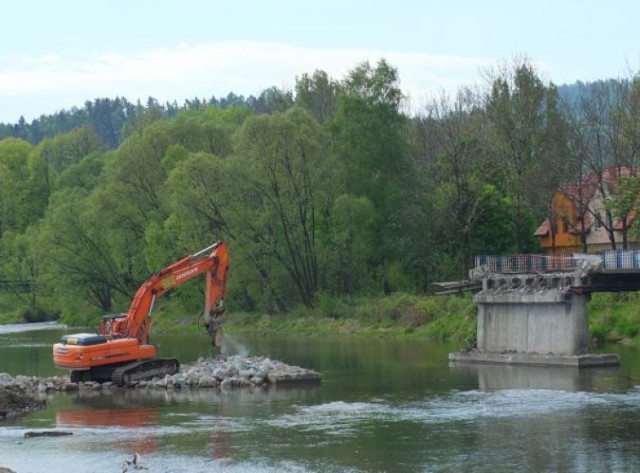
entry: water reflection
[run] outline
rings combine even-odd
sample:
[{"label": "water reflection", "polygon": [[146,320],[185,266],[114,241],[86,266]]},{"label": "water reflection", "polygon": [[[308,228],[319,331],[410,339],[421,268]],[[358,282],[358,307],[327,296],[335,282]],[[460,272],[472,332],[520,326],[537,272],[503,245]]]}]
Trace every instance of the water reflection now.
[{"label": "water reflection", "polygon": [[221,390],[219,388],[203,389],[137,389],[117,388],[102,390],[83,389],[76,392],[55,394],[65,396],[71,400],[73,405],[99,409],[104,408],[124,406],[131,408],[155,406],[170,406],[176,404],[194,402],[212,404],[224,404],[225,402],[257,404],[272,403],[289,403],[293,401],[305,402],[311,397],[316,396],[319,391],[319,385],[274,386]]},{"label": "water reflection", "polygon": [[512,389],[541,389],[571,391],[605,392],[626,391],[634,386],[629,379],[626,383],[622,370],[618,367],[594,368],[528,366],[522,365],[480,364],[450,363],[450,368],[455,371],[463,372],[465,375],[477,377],[478,387],[482,390],[488,391]]},{"label": "water reflection", "polygon": [[62,324],[55,322],[41,322],[37,323],[31,323],[9,324],[0,324],[0,334],[8,334],[26,332],[36,331],[41,330],[61,330],[66,328],[66,326]]},{"label": "water reflection", "polygon": [[168,443],[189,444],[188,449],[208,453],[213,460],[232,460],[242,450],[242,446],[235,446],[234,436],[249,429],[242,419],[253,419],[293,403],[306,403],[318,396],[319,386],[313,386],[269,387],[237,390],[201,389],[136,389],[82,390],[72,393],[57,393],[50,396],[54,404],[64,404],[55,413],[55,427],[64,430],[71,430],[89,437],[99,435],[105,439],[105,445],[113,449],[148,454],[162,451],[162,446]]}]

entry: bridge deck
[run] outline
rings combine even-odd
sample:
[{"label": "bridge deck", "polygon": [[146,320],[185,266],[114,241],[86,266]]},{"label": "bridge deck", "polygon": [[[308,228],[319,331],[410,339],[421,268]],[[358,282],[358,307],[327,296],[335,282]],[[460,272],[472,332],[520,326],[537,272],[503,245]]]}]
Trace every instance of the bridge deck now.
[{"label": "bridge deck", "polygon": [[471,280],[476,280],[493,275],[524,274],[531,274],[535,275],[559,273],[572,273],[580,275],[580,283],[573,286],[574,291],[579,293],[640,291],[640,250],[613,250],[595,254],[549,255],[538,254],[516,255],[481,255],[475,257],[475,268],[470,272]]}]

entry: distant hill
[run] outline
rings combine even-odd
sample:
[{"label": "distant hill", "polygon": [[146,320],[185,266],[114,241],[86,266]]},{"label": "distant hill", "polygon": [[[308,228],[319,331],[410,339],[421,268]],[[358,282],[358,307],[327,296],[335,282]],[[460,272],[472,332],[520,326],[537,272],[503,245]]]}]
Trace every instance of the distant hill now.
[{"label": "distant hill", "polygon": [[284,105],[288,106],[293,104],[292,93],[272,87],[263,91],[259,97],[237,95],[231,92],[225,97],[218,99],[214,97],[207,99],[196,98],[185,101],[183,105],[178,105],[177,102],[161,104],[150,96],[145,105],[138,101],[135,105],[123,97],[109,98],[97,98],[92,101],[87,101],[83,107],[64,110],[48,115],[43,115],[29,123],[23,117],[16,123],[0,123],[0,140],[10,137],[21,138],[35,145],[43,140],[82,126],[92,129],[101,139],[108,148],[115,149],[126,135],[126,130],[131,127],[143,116],[151,114],[155,117],[171,117],[183,110],[196,109],[209,106],[215,106],[225,109],[232,107],[246,107],[257,113],[267,113]]},{"label": "distant hill", "polygon": [[607,93],[612,94],[621,87],[625,88],[629,86],[628,80],[608,79],[591,82],[586,82],[578,81],[572,84],[565,84],[557,87],[559,96],[562,100],[570,109],[575,111],[578,107],[579,102],[585,97],[589,97],[594,91],[596,89],[607,91]]}]

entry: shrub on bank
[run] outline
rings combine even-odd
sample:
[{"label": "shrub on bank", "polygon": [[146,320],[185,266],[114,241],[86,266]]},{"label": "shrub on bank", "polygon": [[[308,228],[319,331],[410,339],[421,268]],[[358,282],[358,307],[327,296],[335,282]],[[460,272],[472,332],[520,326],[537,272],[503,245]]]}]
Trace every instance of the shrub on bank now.
[{"label": "shrub on bank", "polygon": [[315,309],[299,308],[286,314],[265,315],[261,314],[244,314],[230,313],[225,315],[229,329],[239,331],[292,332],[312,334],[353,334],[417,336],[445,340],[470,340],[475,338],[476,314],[471,295],[441,297],[412,295],[404,293],[395,293],[384,297],[357,298],[346,300],[328,295],[320,295]]},{"label": "shrub on bank", "polygon": [[616,342],[636,343],[640,342],[640,293],[621,293],[598,293],[593,295],[588,307],[590,331],[593,341],[597,343]]}]

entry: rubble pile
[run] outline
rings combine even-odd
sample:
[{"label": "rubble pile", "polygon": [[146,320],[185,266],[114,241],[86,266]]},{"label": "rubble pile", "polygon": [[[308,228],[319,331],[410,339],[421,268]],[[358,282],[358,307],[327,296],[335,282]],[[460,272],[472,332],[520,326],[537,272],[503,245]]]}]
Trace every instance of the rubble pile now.
[{"label": "rubble pile", "polygon": [[152,380],[147,382],[148,387],[158,387],[175,388],[190,387],[209,388],[214,387],[227,388],[250,387],[280,384],[320,382],[320,377],[317,372],[291,365],[264,357],[247,357],[236,355],[222,359],[200,358],[195,364],[183,366],[179,373],[164,378],[160,380]]},{"label": "rubble pile", "polygon": [[[262,388],[280,385],[320,383],[320,375],[315,371],[290,365],[265,357],[250,357],[235,355],[223,359],[201,358],[196,363],[182,366],[177,374],[138,381],[128,384],[123,388],[146,389],[217,389],[222,390],[248,388]],[[36,377],[20,375],[13,377],[6,373],[0,373],[0,418],[7,417],[31,410],[44,407],[43,394],[59,391],[96,390],[118,389],[119,387],[110,382],[101,383],[93,382],[72,383],[69,376]]]}]

